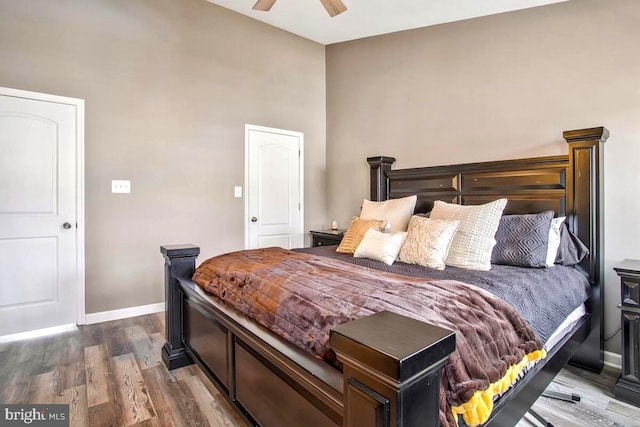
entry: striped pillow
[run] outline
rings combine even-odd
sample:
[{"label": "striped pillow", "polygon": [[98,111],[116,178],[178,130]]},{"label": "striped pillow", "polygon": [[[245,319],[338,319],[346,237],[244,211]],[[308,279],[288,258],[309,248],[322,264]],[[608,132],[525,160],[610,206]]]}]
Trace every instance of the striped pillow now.
[{"label": "striped pillow", "polygon": [[445,261],[447,265],[474,270],[490,270],[492,250],[496,243],[495,236],[503,211],[507,203],[507,199],[499,199],[486,204],[474,206],[467,206],[451,204],[436,200],[430,216],[431,219],[459,220],[460,224],[454,236]]}]

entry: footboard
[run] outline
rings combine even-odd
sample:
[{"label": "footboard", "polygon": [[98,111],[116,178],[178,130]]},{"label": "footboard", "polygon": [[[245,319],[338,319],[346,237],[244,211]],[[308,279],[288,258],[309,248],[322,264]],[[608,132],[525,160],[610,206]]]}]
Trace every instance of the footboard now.
[{"label": "footboard", "polygon": [[163,348],[163,360],[169,370],[196,362],[213,382],[250,424],[277,427],[284,426],[409,427],[439,424],[439,409],[440,370],[449,354],[455,350],[455,336],[453,332],[389,312],[383,312],[338,326],[331,331],[331,344],[344,368],[342,372],[304,352],[210,296],[205,294],[191,281],[199,248],[189,245],[160,247],[165,260],[166,324],[166,342]]}]

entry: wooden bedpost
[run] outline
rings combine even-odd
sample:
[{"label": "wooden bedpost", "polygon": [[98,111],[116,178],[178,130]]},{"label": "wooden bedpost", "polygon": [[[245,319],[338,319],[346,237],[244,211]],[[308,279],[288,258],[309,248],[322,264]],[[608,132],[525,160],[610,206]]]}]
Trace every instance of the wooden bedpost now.
[{"label": "wooden bedpost", "polygon": [[183,335],[182,302],[182,297],[178,278],[191,279],[195,270],[195,262],[201,248],[191,245],[167,245],[160,248],[161,252],[165,258],[165,333],[166,341],[162,349],[162,359],[169,370],[179,368],[194,363],[185,350],[182,340]]},{"label": "wooden bedpost", "polygon": [[567,184],[567,220],[569,227],[587,246],[590,252],[580,265],[588,274],[593,285],[591,303],[589,309],[591,313],[591,333],[572,359],[571,364],[599,373],[603,367],[604,351],[604,326],[602,320],[603,314],[604,280],[604,190],[603,145],[610,133],[603,127],[594,128],[566,131],[562,134],[569,145],[569,178]]},{"label": "wooden bedpost", "polygon": [[344,385],[343,392],[344,414],[343,427],[396,427],[439,426],[439,401],[441,369],[447,358],[455,349],[455,333],[451,331],[390,312],[381,312],[337,326],[331,330],[330,342],[338,358],[344,365],[343,371]]},{"label": "wooden bedpost", "polygon": [[370,166],[370,181],[371,185],[370,194],[370,200],[375,201],[382,201],[388,199],[388,180],[385,173],[390,170],[396,159],[392,157],[378,156],[376,157],[370,157],[366,159]]}]

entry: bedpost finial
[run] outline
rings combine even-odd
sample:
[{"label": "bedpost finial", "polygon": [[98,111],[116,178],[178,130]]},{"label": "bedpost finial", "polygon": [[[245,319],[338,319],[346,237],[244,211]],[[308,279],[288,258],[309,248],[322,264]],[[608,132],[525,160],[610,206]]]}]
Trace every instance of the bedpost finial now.
[{"label": "bedpost finial", "polygon": [[396,159],[392,157],[384,156],[376,156],[372,157],[367,157],[367,161],[371,166],[390,165],[388,166],[393,165],[394,162],[395,164]]},{"label": "bedpost finial", "polygon": [[563,136],[567,143],[571,143],[575,142],[591,140],[599,140],[604,143],[609,137],[609,132],[606,128],[601,126],[601,127],[590,128],[564,131]]}]

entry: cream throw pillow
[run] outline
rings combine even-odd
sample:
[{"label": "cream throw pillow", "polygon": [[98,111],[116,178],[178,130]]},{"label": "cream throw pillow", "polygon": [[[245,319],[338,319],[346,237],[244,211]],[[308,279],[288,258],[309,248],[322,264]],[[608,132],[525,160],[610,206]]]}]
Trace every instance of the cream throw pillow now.
[{"label": "cream throw pillow", "polygon": [[362,206],[360,218],[365,219],[386,219],[390,226],[390,232],[407,231],[409,221],[414,211],[417,199],[416,195],[406,197],[377,202],[365,199]]},{"label": "cream throw pillow", "polygon": [[419,265],[435,269],[442,270],[445,268],[445,261],[454,235],[460,223],[458,220],[442,220],[422,217],[420,216],[412,216],[408,229],[407,237],[400,251],[398,259],[402,262]]},{"label": "cream throw pillow", "polygon": [[396,260],[407,235],[407,232],[385,233],[370,228],[365,234],[362,240],[356,249],[353,256],[356,258],[366,258],[382,262],[388,265],[392,265]]},{"label": "cream throw pillow", "polygon": [[368,229],[373,228],[379,231],[383,231],[387,224],[386,220],[375,219],[365,220],[358,217],[354,216],[350,225],[343,237],[340,244],[336,250],[336,252],[345,253],[354,253]]},{"label": "cream throw pillow", "polygon": [[502,213],[507,203],[507,199],[500,199],[483,205],[471,206],[465,206],[436,201],[430,215],[431,219],[459,220],[460,224],[453,238],[450,249],[445,261],[446,265],[475,270],[490,270],[491,266],[490,261],[493,248],[496,243],[495,237]]}]

